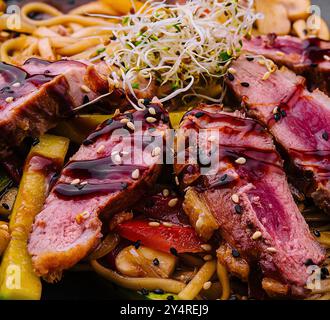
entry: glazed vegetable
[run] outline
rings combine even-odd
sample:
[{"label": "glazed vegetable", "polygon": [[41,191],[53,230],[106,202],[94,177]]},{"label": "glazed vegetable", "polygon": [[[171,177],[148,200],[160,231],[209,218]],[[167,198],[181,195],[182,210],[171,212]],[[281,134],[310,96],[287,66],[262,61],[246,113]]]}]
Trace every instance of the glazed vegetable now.
[{"label": "glazed vegetable", "polygon": [[98,125],[111,118],[111,115],[79,115],[75,117],[75,118],[61,122],[55,129],[55,133],[60,135],[64,135],[72,141],[80,145],[83,141]]},{"label": "glazed vegetable", "polygon": [[199,270],[195,276],[183,290],[178,295],[179,299],[186,300],[191,300],[203,289],[203,285],[211,279],[216,270],[216,262],[217,261],[213,260],[205,263]]},{"label": "glazed vegetable", "polygon": [[150,221],[136,220],[131,220],[117,226],[117,231],[122,237],[131,241],[137,242],[148,247],[164,252],[173,254],[180,253],[188,253],[203,252],[201,245],[203,243],[198,237],[192,227],[169,224],[156,226],[150,225]]},{"label": "glazed vegetable", "polygon": [[210,210],[207,206],[205,202],[200,197],[197,191],[193,188],[188,188],[186,192],[184,201],[183,206],[185,212],[189,218],[191,224],[195,229],[199,237],[200,237],[206,241],[212,237],[214,231],[218,229],[218,225]]},{"label": "glazed vegetable", "polygon": [[168,278],[173,273],[177,261],[176,257],[168,253],[161,252],[147,247],[141,246],[137,249],[133,246],[128,246],[121,251],[117,256],[115,261],[117,270],[124,275],[134,277],[145,277],[150,276],[155,277]]},{"label": "glazed vegetable", "polygon": [[59,170],[63,163],[68,147],[69,142],[66,138],[49,135],[46,135],[40,138],[40,142],[31,149],[24,167],[23,175],[16,200],[10,220],[9,228],[11,233],[11,239],[3,258],[0,269],[0,297],[6,299],[40,299],[41,293],[41,284],[40,280],[33,271],[30,257],[27,251],[27,242],[30,230],[34,219],[37,213],[41,210],[48,192],[49,181],[53,174]]}]

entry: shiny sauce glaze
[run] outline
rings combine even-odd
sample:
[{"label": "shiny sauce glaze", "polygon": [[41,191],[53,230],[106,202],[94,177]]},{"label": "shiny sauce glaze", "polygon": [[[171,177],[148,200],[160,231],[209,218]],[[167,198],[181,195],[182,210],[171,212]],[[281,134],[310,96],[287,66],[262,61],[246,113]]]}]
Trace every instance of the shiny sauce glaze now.
[{"label": "shiny sauce glaze", "polygon": [[[67,199],[78,198],[89,198],[102,195],[111,194],[128,189],[133,185],[135,181],[132,176],[133,172],[139,170],[139,180],[149,171],[149,166],[142,161],[139,163],[134,163],[134,159],[130,164],[122,163],[116,163],[112,158],[110,149],[109,156],[88,160],[72,160],[67,164],[62,173],[62,176],[71,181],[79,179],[82,183],[75,184],[64,182],[60,179],[59,183],[53,188],[58,197]],[[103,141],[109,139],[115,130],[120,129],[124,129],[129,130],[130,136],[131,148],[133,145],[136,131],[129,128],[126,123],[120,121],[125,118],[129,119],[131,123],[141,122],[143,126],[141,130],[144,134],[147,130],[153,133],[158,127],[167,128],[166,124],[169,122],[167,113],[158,105],[148,105],[157,112],[153,115],[150,114],[148,108],[142,111],[131,112],[119,115],[106,121],[93,133],[83,142],[83,148],[93,148],[93,144],[99,143],[98,140]],[[151,123],[145,120],[151,116],[157,120]],[[142,144],[142,148],[134,151],[142,154],[143,150],[146,145]],[[163,145],[163,138],[161,142]]]},{"label": "shiny sauce glaze", "polygon": [[[251,182],[260,180],[270,170],[282,170],[281,160],[279,154],[274,149],[261,149],[248,144],[239,146],[231,143],[225,144],[222,136],[229,135],[233,136],[237,135],[240,139],[248,141],[248,137],[253,137],[253,135],[268,135],[264,130],[262,126],[250,119],[236,117],[233,115],[194,110],[186,115],[183,128],[186,129],[192,129],[197,131],[207,128],[214,129],[217,127],[209,126],[204,126],[203,123],[212,124],[212,123],[221,122],[221,128],[219,127],[220,142],[219,147],[219,162],[227,165],[223,166],[224,170],[220,170],[215,178],[206,178],[201,176],[197,181],[196,186],[201,190],[213,188],[232,187],[239,184],[244,180]],[[198,158],[199,166],[187,165],[181,173],[181,175],[196,175],[196,169],[203,167]],[[243,158],[247,160],[243,166],[235,162],[238,158]],[[239,177],[232,174],[233,172],[237,173]],[[195,121],[197,115],[199,121]]]}]

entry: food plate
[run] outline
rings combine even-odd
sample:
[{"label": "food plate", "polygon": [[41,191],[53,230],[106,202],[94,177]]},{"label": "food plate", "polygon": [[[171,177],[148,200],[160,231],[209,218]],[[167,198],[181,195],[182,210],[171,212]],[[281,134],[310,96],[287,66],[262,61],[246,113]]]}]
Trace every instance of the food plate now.
[{"label": "food plate", "polygon": [[0,1],[0,199],[0,298],[5,299],[107,299],[202,300],[293,299],[329,300],[330,192],[329,144],[330,134],[330,41],[328,3],[305,0],[245,0],[115,1],[111,0],[47,1],[34,2],[25,0],[18,3]]}]

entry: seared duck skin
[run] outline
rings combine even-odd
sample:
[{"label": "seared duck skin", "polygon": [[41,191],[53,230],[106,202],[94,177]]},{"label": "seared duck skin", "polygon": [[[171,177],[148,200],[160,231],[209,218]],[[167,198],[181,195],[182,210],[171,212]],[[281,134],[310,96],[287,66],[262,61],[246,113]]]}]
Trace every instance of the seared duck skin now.
[{"label": "seared duck skin", "polygon": [[[218,229],[222,237],[232,251],[233,259],[228,259],[228,247],[221,247],[218,251],[219,260],[226,264],[233,273],[240,276],[244,280],[248,280],[250,270],[260,269],[262,286],[272,296],[278,287],[278,295],[303,295],[306,282],[309,276],[308,269],[309,264],[319,265],[325,258],[324,251],[313,238],[305,221],[293,200],[282,165],[282,161],[276,150],[271,136],[260,124],[238,112],[234,113],[225,113],[217,106],[209,107],[201,106],[186,114],[181,124],[181,137],[206,130],[208,138],[201,140],[200,136],[192,145],[198,146],[199,152],[194,164],[176,162],[175,169],[186,195],[184,206],[187,214],[201,237],[210,238],[210,229]],[[214,153],[218,162],[211,163],[212,170],[209,175],[203,175],[201,171],[209,166],[203,157]],[[183,139],[186,148],[182,151],[186,156],[193,148],[188,146],[187,140],[178,137],[180,145]],[[196,208],[204,207],[196,218]],[[177,162],[180,156],[180,150],[177,155]],[[207,231],[203,234],[203,225]],[[213,227],[215,220],[217,227]],[[239,259],[236,264],[233,260]]]},{"label": "seared duck skin", "polygon": [[268,75],[267,79],[263,77],[269,72],[265,66],[260,64],[259,58],[252,59],[244,56],[233,62],[232,67],[236,70],[236,74],[229,76],[227,82],[232,91],[246,109],[249,115],[257,120],[267,128],[273,136],[290,161],[290,168],[289,172],[292,177],[292,182],[309,197],[313,198],[315,204],[330,214],[330,98],[318,90],[311,92],[305,88],[305,79],[284,68]]},{"label": "seared duck skin", "polygon": [[87,255],[98,243],[101,236],[101,222],[98,215],[109,215],[123,210],[134,204],[154,183],[160,173],[163,143],[163,135],[168,127],[168,115],[159,104],[150,104],[144,111],[133,111],[118,115],[102,124],[99,128],[86,139],[78,151],[70,160],[47,199],[44,208],[36,217],[30,237],[28,249],[32,257],[33,266],[38,275],[47,276],[60,273],[64,270],[71,267]]}]

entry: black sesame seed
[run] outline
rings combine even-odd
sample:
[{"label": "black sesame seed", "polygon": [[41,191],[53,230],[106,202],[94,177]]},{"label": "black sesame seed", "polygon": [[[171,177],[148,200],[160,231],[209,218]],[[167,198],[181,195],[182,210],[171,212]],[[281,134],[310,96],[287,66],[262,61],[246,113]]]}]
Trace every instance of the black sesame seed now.
[{"label": "black sesame seed", "polygon": [[330,274],[328,268],[324,267],[322,267],[321,270],[321,277],[323,275],[325,279]]},{"label": "black sesame seed", "polygon": [[237,296],[235,295],[231,295],[229,298],[229,300],[238,300]]},{"label": "black sesame seed", "polygon": [[317,237],[320,237],[321,236],[320,231],[316,230],[313,230],[313,234]]},{"label": "black sesame seed", "polygon": [[134,244],[135,249],[139,249],[139,248],[141,244],[141,240],[137,240]]},{"label": "black sesame seed", "polygon": [[167,298],[167,300],[174,300],[174,296],[170,295],[168,295]]},{"label": "black sesame seed", "polygon": [[246,57],[247,61],[251,62],[252,61],[255,59],[252,57]]},{"label": "black sesame seed", "polygon": [[235,204],[235,212],[238,214],[242,214],[243,209],[242,208],[241,206],[237,204],[236,206]]},{"label": "black sesame seed", "polygon": [[236,258],[237,258],[241,255],[240,254],[237,249],[233,249],[232,252],[232,256]]},{"label": "black sesame seed", "polygon": [[116,36],[112,36],[110,39],[114,41],[118,39],[117,38]]},{"label": "black sesame seed", "polygon": [[233,74],[228,72],[227,76],[230,81],[234,81],[235,79],[234,75]]},{"label": "black sesame seed", "polygon": [[308,35],[308,30],[306,29],[303,30],[304,35]]},{"label": "black sesame seed", "polygon": [[78,190],[82,190],[85,186],[86,185],[79,184],[75,184],[75,186]]},{"label": "black sesame seed", "polygon": [[93,141],[88,139],[87,139],[83,141],[83,145],[87,146],[93,144]]},{"label": "black sesame seed", "polygon": [[224,174],[220,179],[220,181],[225,181],[227,179],[228,175],[226,174]]},{"label": "black sesame seed", "polygon": [[107,120],[106,120],[105,124],[107,125],[111,125],[113,123],[113,119],[109,119]]},{"label": "black sesame seed", "polygon": [[175,256],[177,256],[178,255],[177,250],[173,247],[170,248],[170,253]]},{"label": "black sesame seed", "polygon": [[40,141],[39,138],[34,138],[32,142],[32,146],[37,146],[35,145],[39,144]]},{"label": "black sesame seed", "polygon": [[277,112],[274,116],[275,121],[277,122],[281,119],[281,115],[278,113]]},{"label": "black sesame seed", "polygon": [[156,257],[153,261],[153,265],[155,266],[159,266],[160,263],[158,259]]},{"label": "black sesame seed", "polygon": [[156,294],[164,294],[164,290],[162,289],[155,289],[153,292]]},{"label": "black sesame seed", "polygon": [[5,210],[9,210],[10,208],[8,204],[6,203],[2,203],[2,206]]},{"label": "black sesame seed", "polygon": [[318,66],[318,64],[316,63],[312,63],[310,66],[310,67],[315,68],[319,67]]},{"label": "black sesame seed", "polygon": [[284,110],[279,111],[281,112],[281,116],[284,117],[288,116],[287,115],[286,111]]},{"label": "black sesame seed", "polygon": [[145,98],[143,103],[145,106],[150,105],[151,101],[151,100],[146,98],[146,100]]},{"label": "black sesame seed", "polygon": [[329,135],[328,132],[324,132],[322,135],[322,138],[326,141],[330,140],[329,139]]},{"label": "black sesame seed", "polygon": [[203,112],[197,112],[195,115],[196,118],[199,118],[205,115],[204,114]]},{"label": "black sesame seed", "polygon": [[122,182],[121,185],[123,190],[126,189],[127,189],[128,185],[128,183],[124,182]]},{"label": "black sesame seed", "polygon": [[145,296],[149,294],[149,290],[148,290],[144,288],[143,287],[140,291],[142,295],[146,295]]},{"label": "black sesame seed", "polygon": [[241,86],[245,87],[249,87],[250,86],[249,83],[245,82],[241,82]]},{"label": "black sesame seed", "polygon": [[306,265],[304,266],[309,266],[314,265],[314,263],[312,259],[307,259],[304,264]]}]

